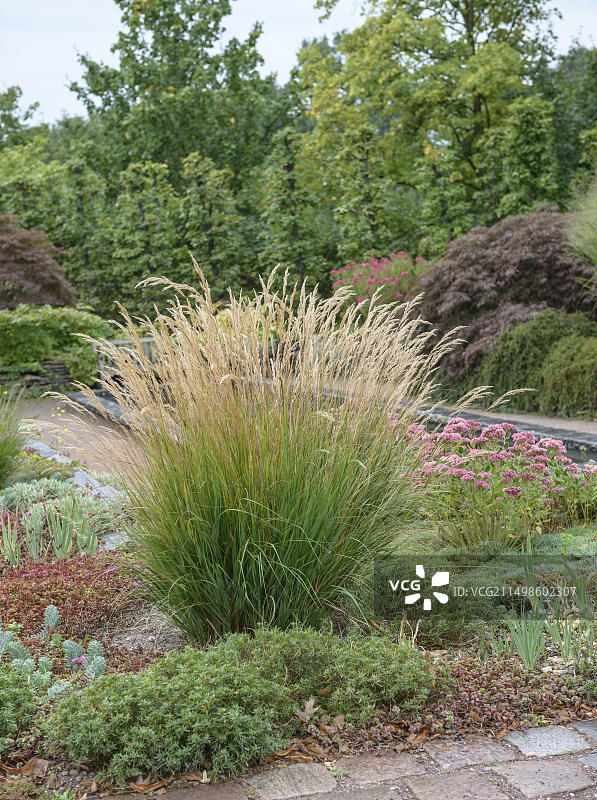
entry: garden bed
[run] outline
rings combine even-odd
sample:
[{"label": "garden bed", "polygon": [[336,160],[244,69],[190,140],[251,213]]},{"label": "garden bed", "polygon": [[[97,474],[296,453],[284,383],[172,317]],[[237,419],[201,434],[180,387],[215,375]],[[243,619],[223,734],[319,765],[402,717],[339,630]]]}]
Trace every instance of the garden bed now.
[{"label": "garden bed", "polygon": [[[595,716],[597,685],[594,610],[595,576],[582,559],[597,552],[597,465],[574,463],[562,442],[503,424],[486,425],[461,416],[432,431],[413,421],[429,399],[434,362],[424,355],[425,337],[380,309],[377,330],[349,321],[341,357],[327,303],[285,326],[275,297],[268,313],[278,319],[281,343],[266,366],[261,365],[266,311],[240,303],[229,311],[244,346],[214,323],[212,305],[195,314],[175,305],[172,324],[149,326],[155,342],[150,374],[145,354],[103,344],[119,376],[106,379],[105,389],[130,408],[128,436],[103,442],[93,434],[98,419],[89,414],[90,441],[106,446],[121,470],[116,489],[49,450],[23,456],[17,413],[0,416],[2,562],[0,691],[7,700],[0,714],[0,762],[11,775],[26,775],[32,758],[43,760],[39,783],[94,791],[135,784],[157,788],[190,774],[215,782],[276,758],[328,760],[377,743],[408,750],[430,737],[476,731],[500,739],[516,728]],[[439,563],[432,592],[439,614],[429,611],[425,567],[435,577],[432,559],[453,559],[469,582],[495,579],[491,558],[505,561],[513,555],[520,560],[504,581],[516,599],[493,606],[442,589],[450,583]],[[375,575],[399,557],[415,557],[413,568],[391,578],[412,600],[395,593],[400,609],[386,616],[376,594]],[[544,578],[574,582],[574,601],[563,610],[542,609],[535,590]],[[584,569],[569,577],[561,565],[569,558],[579,559]],[[293,354],[302,320],[309,320],[299,359]],[[343,403],[326,390],[342,378]],[[561,560],[552,573],[542,567],[548,556]],[[89,396],[101,415],[107,411],[97,394]],[[118,532],[120,547],[104,549]],[[360,364],[358,379],[349,375]]]}]

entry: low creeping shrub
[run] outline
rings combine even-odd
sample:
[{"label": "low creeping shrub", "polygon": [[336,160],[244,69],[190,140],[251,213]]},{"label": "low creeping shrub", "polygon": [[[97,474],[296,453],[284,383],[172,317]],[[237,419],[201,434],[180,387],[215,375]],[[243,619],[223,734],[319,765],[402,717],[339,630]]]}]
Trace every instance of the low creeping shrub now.
[{"label": "low creeping shrub", "polygon": [[59,462],[53,459],[46,458],[36,453],[25,452],[21,452],[14,467],[14,471],[7,485],[11,485],[17,483],[27,483],[44,478],[52,478],[64,481],[72,477],[76,469],[72,464],[68,463]]},{"label": "low creeping shrub", "polygon": [[20,624],[23,636],[36,635],[43,625],[46,606],[51,604],[56,606],[60,614],[60,634],[80,640],[94,635],[99,629],[120,618],[122,614],[139,607],[142,602],[138,599],[134,578],[124,557],[117,554],[103,553],[95,556],[82,556],[54,563],[34,562],[26,563],[19,569],[9,569],[3,575],[0,584],[0,615],[5,622]]},{"label": "low creeping shrub", "polygon": [[0,508],[10,511],[25,511],[35,504],[65,497],[71,497],[76,490],[70,482],[54,477],[44,477],[26,482],[18,482],[12,484],[0,492]]},{"label": "low creeping shrub", "polygon": [[44,726],[49,746],[58,751],[65,750],[73,760],[103,765],[106,777],[122,783],[141,773],[158,777],[210,765],[211,775],[237,774],[286,745],[290,737],[300,732],[299,711],[306,723],[323,715],[346,714],[347,722],[360,720],[374,711],[400,706],[411,709],[420,707],[431,690],[433,676],[423,654],[406,645],[396,645],[387,639],[341,638],[308,630],[284,632],[263,629],[253,638],[246,634],[237,634],[203,651],[188,648],[182,653],[172,653],[138,674],[107,675],[62,700]]},{"label": "low creeping shrub", "polygon": [[0,663],[0,754],[4,754],[12,742],[19,733],[27,728],[36,711],[36,702],[34,690],[29,685],[25,676],[4,663]]},{"label": "low creeping shrub", "polygon": [[538,674],[524,667],[517,659],[505,657],[484,662],[473,659],[466,659],[448,666],[444,690],[432,698],[421,717],[420,728],[429,727],[430,733],[461,730],[465,728],[481,727],[505,732],[513,723],[530,725],[560,719],[561,709],[567,709],[577,714],[585,698],[583,689],[560,675],[549,673]]}]

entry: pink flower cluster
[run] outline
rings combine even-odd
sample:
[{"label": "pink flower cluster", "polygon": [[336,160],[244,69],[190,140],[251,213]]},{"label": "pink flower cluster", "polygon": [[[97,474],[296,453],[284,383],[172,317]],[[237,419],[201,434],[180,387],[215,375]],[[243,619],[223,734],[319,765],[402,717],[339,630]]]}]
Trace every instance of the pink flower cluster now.
[{"label": "pink flower cluster", "polygon": [[376,302],[386,303],[400,300],[407,292],[419,272],[428,266],[427,262],[421,257],[413,259],[404,251],[380,259],[374,258],[360,264],[353,262],[337,270],[332,268],[330,274],[334,279],[331,288],[336,289],[343,286],[350,286],[358,303],[372,300],[377,291]]},{"label": "pink flower cluster", "polygon": [[500,508],[524,507],[527,517],[533,517],[539,522],[547,522],[556,515],[585,519],[597,515],[597,466],[592,464],[581,468],[567,456],[566,448],[561,441],[550,438],[537,439],[534,434],[518,430],[516,426],[509,423],[492,424],[484,427],[476,420],[456,418],[449,421],[440,432],[428,433],[422,425],[412,425],[407,434],[408,438],[420,441],[424,447],[424,461],[414,477],[415,484],[420,487],[439,482],[442,490],[441,495],[454,512],[464,508],[489,509],[496,503],[504,504]]}]

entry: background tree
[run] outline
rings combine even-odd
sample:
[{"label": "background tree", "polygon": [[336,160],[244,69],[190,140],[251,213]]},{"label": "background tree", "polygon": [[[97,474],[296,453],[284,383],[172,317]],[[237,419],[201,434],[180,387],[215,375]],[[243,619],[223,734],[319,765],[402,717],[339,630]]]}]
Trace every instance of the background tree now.
[{"label": "background tree", "polygon": [[[183,192],[180,202],[180,228],[186,245],[208,278],[213,291],[224,296],[230,286],[236,293],[243,285],[243,276],[247,266],[245,261],[244,244],[242,233],[242,220],[236,208],[233,190],[231,186],[233,175],[230,170],[218,170],[211,159],[201,157],[199,153],[192,153],[184,159],[182,172]],[[192,280],[190,256],[186,254],[188,280]]]},{"label": "background tree", "polygon": [[273,76],[261,78],[257,68],[263,63],[256,47],[261,28],[256,24],[244,43],[232,38],[219,54],[215,48],[223,32],[223,19],[230,11],[230,0],[115,0],[122,12],[120,34],[112,49],[119,59],[118,67],[110,67],[85,56],[79,57],[84,70],[82,83],[72,85],[72,89],[84,103],[91,117],[99,117],[106,124],[106,134],[115,137],[114,154],[121,169],[133,162],[150,161],[168,164],[175,184],[185,157],[196,150],[212,159],[218,168],[230,167],[235,174],[261,160],[267,149],[267,141],[278,110],[276,100],[277,90]]},{"label": "background tree", "polygon": [[[504,126],[512,101],[529,93],[528,81],[538,61],[552,52],[550,35],[534,33],[534,27],[548,20],[547,2],[522,0],[376,0],[365,5],[368,15],[362,26],[338,40],[341,69],[330,69],[330,58],[322,58],[312,49],[301,57],[310,90],[307,105],[316,123],[313,132],[319,147],[326,147],[326,138],[318,129],[328,130],[331,113],[351,126],[350,117],[365,118],[375,132],[373,150],[386,156],[385,177],[394,184],[396,194],[404,194],[405,187],[414,187],[421,205],[422,231],[427,247],[441,248],[448,240],[474,224],[492,221],[499,216],[499,198],[495,190],[495,163],[487,165],[485,146],[493,131]],[[548,199],[541,183],[532,189],[537,201]],[[330,10],[335,0],[320,0],[319,7]]]},{"label": "background tree", "polygon": [[120,177],[120,191],[116,199],[111,217],[106,220],[107,229],[105,234],[113,244],[111,260],[105,264],[96,279],[101,287],[101,304],[97,308],[105,315],[114,314],[114,301],[120,301],[134,313],[149,314],[159,295],[159,290],[146,287],[142,290],[134,289],[140,281],[155,275],[164,276],[178,281],[191,278],[193,268],[187,255],[186,273],[180,269],[181,255],[181,242],[176,223],[178,201],[168,180],[167,165],[150,162],[130,164]]},{"label": "background tree", "polygon": [[39,105],[38,103],[33,104],[23,111],[19,108],[22,95],[20,87],[14,85],[7,88],[4,92],[0,92],[0,150],[5,147],[22,143],[27,136],[27,123],[33,116]]},{"label": "background tree", "polygon": [[272,265],[281,264],[280,274],[288,270],[292,280],[299,282],[307,280],[312,284],[327,280],[326,273],[330,263],[334,263],[337,257],[334,224],[327,209],[319,206],[318,199],[309,182],[309,176],[301,169],[300,154],[302,135],[294,126],[287,126],[276,134],[273,141],[273,148],[266,167],[264,179],[262,220],[264,224],[261,260],[264,272],[270,272]]}]

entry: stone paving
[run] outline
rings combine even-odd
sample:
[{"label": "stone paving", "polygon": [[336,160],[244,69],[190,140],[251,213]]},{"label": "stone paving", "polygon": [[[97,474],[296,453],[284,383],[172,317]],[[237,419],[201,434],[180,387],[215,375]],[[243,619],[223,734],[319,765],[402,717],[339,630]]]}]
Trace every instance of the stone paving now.
[{"label": "stone paving", "polygon": [[[562,800],[566,798],[593,800],[597,799],[597,719],[568,726],[556,725],[509,733],[502,741],[479,735],[442,737],[429,740],[410,753],[380,750],[345,757],[325,763],[277,763],[238,780],[200,786],[189,789],[163,790],[159,800],[310,800]],[[138,800],[140,794],[113,795],[112,800]]]}]

